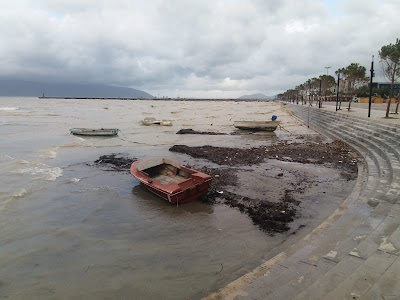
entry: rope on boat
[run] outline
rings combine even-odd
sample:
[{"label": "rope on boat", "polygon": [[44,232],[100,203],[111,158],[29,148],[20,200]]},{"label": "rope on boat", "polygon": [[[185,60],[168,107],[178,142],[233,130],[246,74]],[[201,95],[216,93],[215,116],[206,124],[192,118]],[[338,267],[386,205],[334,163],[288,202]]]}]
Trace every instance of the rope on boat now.
[{"label": "rope on boat", "polygon": [[126,142],[142,145],[151,146],[157,146],[164,145],[171,146],[171,144],[151,144],[138,142],[126,139],[126,136],[123,134],[121,130],[118,130],[121,134],[122,135],[125,137],[125,139],[119,136],[117,137],[120,139]]},{"label": "rope on boat", "polygon": [[222,272],[223,268],[223,264],[221,262],[221,267],[222,267],[220,271],[215,274],[217,274],[221,272]]},{"label": "rope on boat", "polygon": [[136,144],[151,146],[153,146],[153,145],[145,143],[138,142],[126,139],[126,136],[123,134],[121,130],[118,130],[121,134],[122,135],[125,137],[125,139],[119,136],[117,137],[124,141]]},{"label": "rope on boat", "polygon": [[291,134],[291,132],[287,130],[282,126],[279,124],[278,123],[279,129],[286,131],[290,134]]}]

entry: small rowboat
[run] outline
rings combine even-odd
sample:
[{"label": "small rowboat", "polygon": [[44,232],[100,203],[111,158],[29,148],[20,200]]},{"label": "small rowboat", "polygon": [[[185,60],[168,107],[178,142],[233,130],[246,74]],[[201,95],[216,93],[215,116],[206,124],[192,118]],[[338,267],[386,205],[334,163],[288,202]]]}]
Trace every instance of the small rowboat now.
[{"label": "small rowboat", "polygon": [[96,129],[88,128],[71,128],[70,131],[70,133],[74,135],[89,136],[116,136],[118,133],[119,129],[105,128]]},{"label": "small rowboat", "polygon": [[234,121],[234,126],[239,129],[243,130],[258,131],[267,131],[272,132],[276,130],[280,123],[280,121]]},{"label": "small rowboat", "polygon": [[132,175],[139,180],[144,187],[150,191],[163,199],[175,204],[194,201],[205,194],[210,186],[212,180],[211,176],[184,166],[177,162],[166,158],[156,158],[158,159],[139,160],[132,163],[130,170]]},{"label": "small rowboat", "polygon": [[172,126],[172,121],[168,120],[157,120],[154,118],[148,117],[150,118],[146,118],[140,122],[142,123],[140,124],[148,126],[153,125],[170,126]]}]

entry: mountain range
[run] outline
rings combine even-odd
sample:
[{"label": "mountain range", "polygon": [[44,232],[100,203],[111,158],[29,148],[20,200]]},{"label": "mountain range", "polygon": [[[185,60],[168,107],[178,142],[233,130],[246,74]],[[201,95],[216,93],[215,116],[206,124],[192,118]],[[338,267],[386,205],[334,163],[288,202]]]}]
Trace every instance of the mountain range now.
[{"label": "mountain range", "polygon": [[238,98],[239,99],[249,99],[247,100],[253,99],[251,100],[257,99],[262,100],[273,99],[273,97],[267,96],[265,94],[259,93],[258,94],[244,95]]},{"label": "mountain range", "polygon": [[[15,79],[8,79],[0,78],[0,96],[17,97],[68,97],[91,98],[129,98],[148,99],[155,98],[150,94],[138,89],[108,85],[95,84],[48,82],[40,82]],[[236,99],[245,100],[266,100],[275,98],[261,93],[258,94],[244,95]]]},{"label": "mountain range", "polygon": [[37,82],[12,79],[0,79],[0,96],[4,96],[35,97],[43,96],[50,97],[82,97],[93,98],[97,97],[102,98],[119,98],[117,97],[126,98],[154,98],[153,96],[143,91],[131,88],[113,86],[109,85],[91,84],[63,83]]}]

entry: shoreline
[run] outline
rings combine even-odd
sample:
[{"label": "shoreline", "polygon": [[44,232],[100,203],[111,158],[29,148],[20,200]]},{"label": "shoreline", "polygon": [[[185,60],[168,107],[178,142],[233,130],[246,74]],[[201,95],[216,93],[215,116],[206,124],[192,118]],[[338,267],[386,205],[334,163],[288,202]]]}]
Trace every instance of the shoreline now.
[{"label": "shoreline", "polygon": [[230,98],[224,99],[202,98],[155,98],[157,97],[151,98],[129,97],[79,97],[57,96],[39,96],[38,99],[54,99],[59,100],[57,99],[80,100],[138,100],[147,101],[145,100],[152,101],[200,101],[198,102],[205,101],[218,101],[225,102],[223,101],[232,102],[272,102],[277,100],[267,99],[246,99]]}]

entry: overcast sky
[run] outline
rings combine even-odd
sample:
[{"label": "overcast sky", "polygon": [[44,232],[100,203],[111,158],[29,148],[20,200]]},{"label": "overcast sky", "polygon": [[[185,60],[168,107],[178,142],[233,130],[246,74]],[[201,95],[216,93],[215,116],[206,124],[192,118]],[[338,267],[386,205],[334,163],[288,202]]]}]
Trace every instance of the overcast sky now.
[{"label": "overcast sky", "polygon": [[184,97],[237,97],[247,94],[262,93],[272,96],[327,72],[332,75],[339,68],[354,62],[365,66],[369,72],[372,55],[375,55],[376,71],[380,70],[378,52],[383,45],[395,42],[400,36],[400,0],[145,0],[0,0],[0,76],[39,81],[45,80],[110,84],[135,88],[145,91],[155,96]]}]

